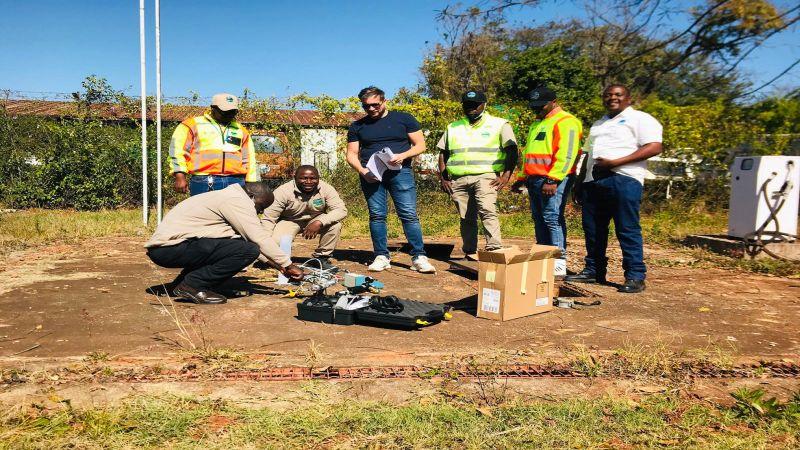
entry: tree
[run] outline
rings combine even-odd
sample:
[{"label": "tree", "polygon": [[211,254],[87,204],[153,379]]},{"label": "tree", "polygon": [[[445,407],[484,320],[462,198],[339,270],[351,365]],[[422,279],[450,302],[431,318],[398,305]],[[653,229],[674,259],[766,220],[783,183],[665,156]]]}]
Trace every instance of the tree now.
[{"label": "tree", "polygon": [[[644,97],[660,90],[662,86],[671,85],[705,95],[705,91],[735,98],[750,95],[768,86],[800,63],[794,60],[778,77],[755,89],[747,90],[737,69],[744,60],[771,38],[783,32],[800,20],[800,4],[782,11],[769,0],[703,0],[676,9],[672,3],[660,0],[618,0],[611,2],[592,0],[584,6],[590,11],[590,19],[538,27],[531,33],[518,34],[518,39],[533,36],[539,31],[545,42],[560,40],[577,44],[592,62],[596,74],[602,84],[622,81],[629,84]],[[499,24],[514,7],[536,7],[540,2],[532,0],[496,0],[484,6],[448,7],[439,13],[450,38],[457,35],[459,27],[467,33],[479,28],[476,24],[483,20]],[[718,93],[720,85],[726,88]],[[680,28],[674,24],[687,24]]]},{"label": "tree", "polygon": [[424,80],[423,91],[434,99],[458,100],[463,93],[470,89],[479,89],[485,92],[490,98],[494,98],[501,83],[509,74],[508,65],[504,59],[505,51],[504,47],[507,40],[505,33],[497,23],[487,23],[481,30],[465,33],[455,45],[447,46],[439,44],[424,59],[420,70]]},{"label": "tree", "polygon": [[503,97],[508,99],[525,101],[530,91],[539,86],[546,85],[555,90],[558,94],[560,100],[570,103],[590,102],[598,96],[600,90],[600,86],[593,73],[588,59],[575,50],[565,46],[563,42],[558,41],[539,47],[533,46],[521,51],[512,51],[508,58],[510,69],[509,77],[501,84],[500,91]]}]

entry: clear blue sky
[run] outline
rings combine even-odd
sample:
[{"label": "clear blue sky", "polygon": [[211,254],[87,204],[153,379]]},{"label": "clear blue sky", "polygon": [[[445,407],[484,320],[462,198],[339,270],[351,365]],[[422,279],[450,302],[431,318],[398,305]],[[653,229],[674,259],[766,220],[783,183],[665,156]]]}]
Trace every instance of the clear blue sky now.
[{"label": "clear blue sky", "polygon": [[[162,0],[161,24],[163,93],[166,97],[187,95],[194,90],[205,98],[221,90],[239,94],[246,87],[260,97],[272,96],[283,97],[305,91],[315,95],[325,93],[338,97],[352,96],[364,85],[377,84],[392,94],[402,86],[414,87],[419,81],[418,68],[424,54],[439,38],[435,13],[451,2],[436,0],[373,1],[208,1],[204,0],[184,1]],[[134,95],[139,93],[139,37],[138,0],[38,0],[34,1],[0,0],[0,26],[4,33],[0,46],[0,88],[26,92],[26,96],[37,97],[36,92],[70,92],[79,90],[81,81],[90,74],[106,77],[113,87]],[[744,68],[756,82],[768,80],[800,55],[800,31],[796,28],[754,55]],[[540,23],[564,18],[565,3],[550,2],[541,8],[511,15],[511,22]],[[147,0],[148,94],[154,93],[153,0]],[[799,66],[777,86],[800,86]],[[778,1],[785,6],[796,0]]]}]

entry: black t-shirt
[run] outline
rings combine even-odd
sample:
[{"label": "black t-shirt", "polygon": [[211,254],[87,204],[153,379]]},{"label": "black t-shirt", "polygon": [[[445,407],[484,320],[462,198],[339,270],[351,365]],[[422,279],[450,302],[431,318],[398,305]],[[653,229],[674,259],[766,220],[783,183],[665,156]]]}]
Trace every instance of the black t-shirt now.
[{"label": "black t-shirt", "polygon": [[[348,142],[359,142],[359,157],[361,164],[365,165],[371,156],[376,152],[388,146],[395,155],[406,151],[412,146],[407,135],[421,129],[419,122],[410,114],[403,112],[389,111],[387,115],[376,120],[365,117],[353,122],[350,126],[348,132]],[[408,158],[403,161],[403,166],[410,167],[412,158]]]}]

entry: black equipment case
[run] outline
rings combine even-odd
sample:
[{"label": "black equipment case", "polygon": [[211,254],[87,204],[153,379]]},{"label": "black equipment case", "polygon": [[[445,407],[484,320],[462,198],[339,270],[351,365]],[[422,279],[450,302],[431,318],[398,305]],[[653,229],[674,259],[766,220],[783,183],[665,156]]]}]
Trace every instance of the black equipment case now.
[{"label": "black equipment case", "polygon": [[381,297],[377,296],[371,297],[369,305],[360,309],[352,310],[335,309],[333,306],[338,298],[327,296],[310,297],[302,302],[297,304],[299,320],[348,325],[355,323],[394,328],[415,329],[435,324],[449,319],[451,306],[445,305],[400,299],[394,296]]}]

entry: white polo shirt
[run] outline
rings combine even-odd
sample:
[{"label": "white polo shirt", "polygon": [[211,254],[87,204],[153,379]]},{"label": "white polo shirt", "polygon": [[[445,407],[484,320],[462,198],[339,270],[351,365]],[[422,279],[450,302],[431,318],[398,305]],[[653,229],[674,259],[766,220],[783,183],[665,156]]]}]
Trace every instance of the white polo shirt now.
[{"label": "white polo shirt", "polygon": [[[586,161],[587,167],[585,182],[593,181],[592,170],[595,158],[617,159],[631,154],[646,144],[654,142],[662,142],[662,125],[650,114],[628,107],[613,118],[605,116],[593,124],[584,145],[584,151],[587,155]],[[611,170],[617,173],[634,178],[643,184],[647,168],[647,161],[645,160],[619,166]]]}]

